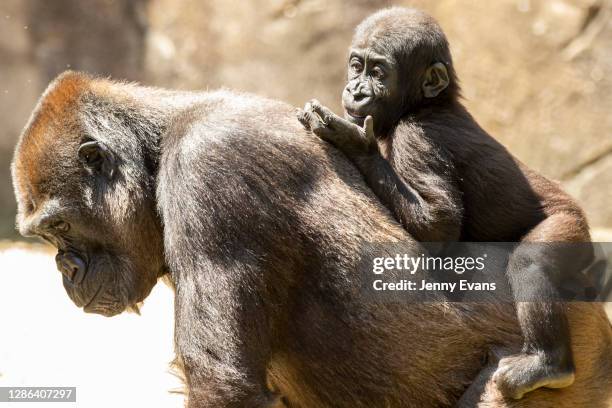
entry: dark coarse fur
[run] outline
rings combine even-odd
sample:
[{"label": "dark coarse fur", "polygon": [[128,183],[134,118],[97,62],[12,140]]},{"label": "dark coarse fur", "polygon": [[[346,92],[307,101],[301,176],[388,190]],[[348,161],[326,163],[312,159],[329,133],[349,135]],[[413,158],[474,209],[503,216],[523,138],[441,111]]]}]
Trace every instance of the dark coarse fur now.
[{"label": "dark coarse fur", "polygon": [[[303,130],[288,105],[252,96],[228,92],[178,93],[97,79],[76,73],[65,73],[48,87],[19,142],[13,164],[13,177],[19,208],[18,225],[22,233],[44,236],[76,262],[83,283],[62,266],[69,295],[87,311],[113,315],[144,299],[160,276],[169,276],[175,289],[175,342],[179,362],[185,373],[189,407],[451,407],[483,367],[482,359],[492,344],[517,349],[521,338],[512,307],[444,303],[384,304],[363,301],[355,274],[363,241],[380,242],[404,241],[406,253],[416,253],[419,245],[399,226],[363,182],[359,173],[343,155]],[[579,373],[575,386],[553,396],[537,391],[517,404],[504,402],[493,388],[485,399],[496,406],[537,407],[601,406],[610,393],[610,356],[612,332],[599,305],[576,305],[570,309]]]},{"label": "dark coarse fur", "polygon": [[[412,235],[422,241],[498,241],[521,242],[511,256],[507,271],[517,303],[517,310],[525,341],[520,355],[502,360],[495,379],[507,395],[519,398],[526,392],[541,386],[559,388],[571,384],[574,371],[568,326],[563,304],[550,300],[558,298],[558,289],[563,279],[575,277],[593,260],[587,221],[581,209],[558,185],[526,167],[480,127],[459,101],[459,86],[445,35],[433,18],[418,10],[394,8],[378,12],[364,20],[357,28],[351,45],[346,86],[342,94],[346,120],[335,115],[316,101],[311,102],[297,115],[301,122],[315,133],[338,147],[356,164],[375,193]],[[573,247],[570,256],[564,243],[588,243]],[[548,244],[534,247],[533,242]]]}]

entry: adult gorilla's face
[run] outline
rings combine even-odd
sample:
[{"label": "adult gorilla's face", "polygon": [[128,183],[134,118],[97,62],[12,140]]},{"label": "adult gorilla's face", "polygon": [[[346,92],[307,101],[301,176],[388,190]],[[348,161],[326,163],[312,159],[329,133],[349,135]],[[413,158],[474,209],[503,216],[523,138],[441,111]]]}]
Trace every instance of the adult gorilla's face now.
[{"label": "adult gorilla's face", "polygon": [[126,150],[121,146],[110,147],[107,143],[95,138],[100,135],[92,130],[92,125],[83,123],[83,110],[89,109],[80,97],[71,98],[63,94],[57,95],[62,82],[50,86],[19,142],[13,164],[13,179],[18,205],[17,225],[22,236],[39,236],[57,248],[56,264],[63,277],[63,284],[69,296],[77,306],[88,312],[111,316],[118,314],[128,308],[133,308],[147,296],[164,269],[161,226],[156,216],[151,188],[136,157],[119,154]]}]

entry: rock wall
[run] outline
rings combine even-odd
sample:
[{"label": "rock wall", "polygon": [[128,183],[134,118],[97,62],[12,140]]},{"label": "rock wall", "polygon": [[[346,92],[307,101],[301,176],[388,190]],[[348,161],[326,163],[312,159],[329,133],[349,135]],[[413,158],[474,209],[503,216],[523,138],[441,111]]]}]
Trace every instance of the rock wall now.
[{"label": "rock wall", "polygon": [[[94,0],[86,3],[76,0],[30,1],[6,0],[0,4],[0,119],[4,125],[0,131],[0,237],[12,231],[13,201],[7,169],[14,142],[38,96],[50,78],[68,67],[172,88],[203,89],[225,86],[278,98],[298,106],[314,96],[338,111],[348,45],[354,26],[372,11],[392,4],[386,1],[342,0],[205,0]],[[582,203],[593,226],[612,228],[612,108],[612,5],[610,0],[501,0],[490,2],[475,0],[398,1],[394,3],[424,8],[437,18],[449,36],[467,107],[481,123],[525,163],[559,181]]]}]

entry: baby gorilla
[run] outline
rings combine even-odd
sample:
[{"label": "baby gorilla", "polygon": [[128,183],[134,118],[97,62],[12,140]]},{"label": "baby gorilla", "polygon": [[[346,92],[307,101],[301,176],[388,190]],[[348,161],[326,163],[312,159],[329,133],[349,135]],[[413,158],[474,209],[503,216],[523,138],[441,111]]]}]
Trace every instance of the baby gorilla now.
[{"label": "baby gorilla", "polygon": [[340,118],[314,100],[298,113],[298,118],[303,125],[344,152],[359,169],[371,188],[409,232],[422,241],[499,241],[520,242],[510,256],[507,273],[517,305],[518,318],[524,335],[524,346],[521,353],[502,359],[494,376],[497,385],[506,396],[520,399],[525,393],[540,387],[559,388],[571,385],[575,377],[568,324],[563,304],[558,301],[558,286],[562,278],[588,265],[592,256],[590,245],[583,245],[584,251],[568,256],[563,245],[539,245],[534,252],[534,243],[570,243],[590,241],[587,222],[578,205],[554,183],[526,167],[480,127],[459,101],[459,87],[445,35],[433,18],[417,10],[393,8],[374,13],[357,27],[350,51],[347,82],[342,98],[346,119]]}]

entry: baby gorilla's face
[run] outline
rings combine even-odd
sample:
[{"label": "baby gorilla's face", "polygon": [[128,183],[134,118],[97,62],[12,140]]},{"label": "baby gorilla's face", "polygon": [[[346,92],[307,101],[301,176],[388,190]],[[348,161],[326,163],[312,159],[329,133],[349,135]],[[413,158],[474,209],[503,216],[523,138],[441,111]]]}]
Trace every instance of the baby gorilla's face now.
[{"label": "baby gorilla's face", "polygon": [[353,47],[350,53],[348,65],[347,82],[343,92],[342,99],[346,119],[362,127],[364,121],[367,116],[372,116],[376,125],[387,116],[390,110],[399,106],[398,77],[396,64],[393,58],[378,52],[370,48],[363,48]]}]

